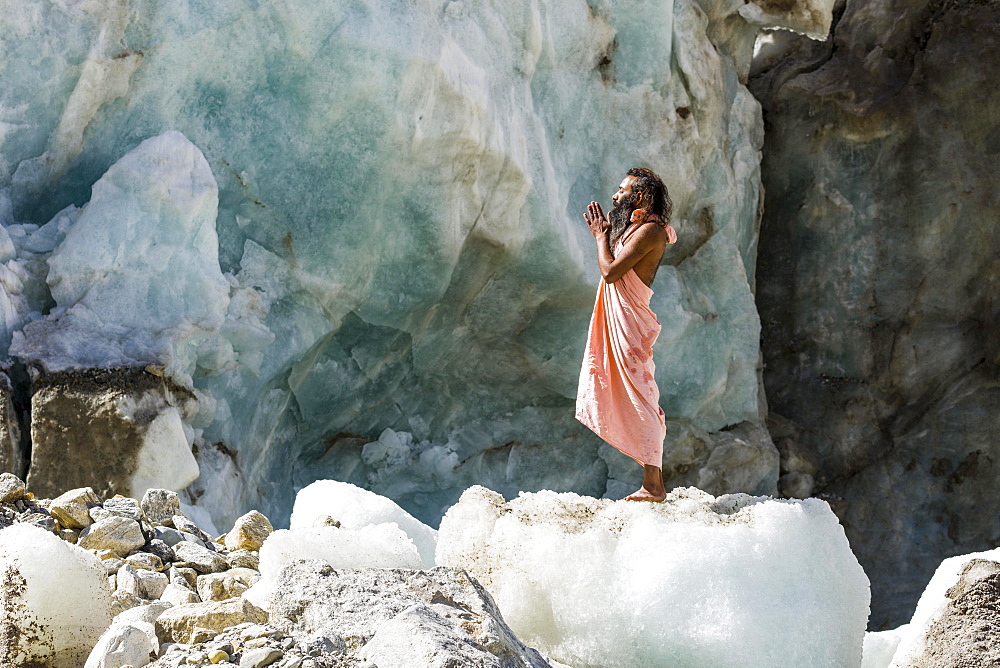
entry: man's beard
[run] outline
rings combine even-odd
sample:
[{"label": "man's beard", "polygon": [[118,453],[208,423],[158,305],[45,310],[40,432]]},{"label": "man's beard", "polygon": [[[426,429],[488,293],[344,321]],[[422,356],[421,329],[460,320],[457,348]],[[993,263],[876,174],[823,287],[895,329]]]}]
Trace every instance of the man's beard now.
[{"label": "man's beard", "polygon": [[623,234],[630,224],[632,215],[636,208],[638,197],[637,193],[632,193],[631,195],[621,198],[615,205],[613,209],[609,212],[610,230],[609,240],[612,248],[617,241],[619,237]]}]

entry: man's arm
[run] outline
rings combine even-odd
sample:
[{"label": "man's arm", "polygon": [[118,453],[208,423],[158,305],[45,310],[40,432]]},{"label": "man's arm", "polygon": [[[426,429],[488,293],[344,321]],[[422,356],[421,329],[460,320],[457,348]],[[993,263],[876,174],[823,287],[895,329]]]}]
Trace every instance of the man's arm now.
[{"label": "man's arm", "polygon": [[661,247],[665,242],[665,234],[659,225],[651,224],[642,226],[629,237],[620,254],[616,257],[612,254],[609,242],[610,225],[597,202],[592,202],[588,207],[588,212],[584,217],[597,242],[598,264],[605,282],[614,283],[622,277],[649,253]]}]

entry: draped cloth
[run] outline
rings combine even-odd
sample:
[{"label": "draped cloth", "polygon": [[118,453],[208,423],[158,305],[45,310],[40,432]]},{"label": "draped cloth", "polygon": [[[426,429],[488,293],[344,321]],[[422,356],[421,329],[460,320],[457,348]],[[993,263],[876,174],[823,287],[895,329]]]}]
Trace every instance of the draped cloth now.
[{"label": "draped cloth", "polygon": [[[576,418],[612,446],[644,465],[662,466],[663,443],[666,433],[664,414],[659,405],[659,392],[655,380],[652,347],[660,331],[660,324],[649,305],[653,290],[644,284],[631,268],[627,273],[612,284],[601,278],[589,330],[588,342],[580,375],[576,405]],[[640,225],[634,223],[622,236],[616,245],[615,255],[622,249],[626,240]],[[667,231],[669,244],[677,240],[674,230],[656,220]]]}]

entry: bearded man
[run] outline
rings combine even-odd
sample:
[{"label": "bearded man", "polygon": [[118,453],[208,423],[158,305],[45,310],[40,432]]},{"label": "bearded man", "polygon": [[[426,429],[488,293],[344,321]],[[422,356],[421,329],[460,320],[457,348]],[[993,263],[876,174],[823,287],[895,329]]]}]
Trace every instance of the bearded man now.
[{"label": "bearded man", "polygon": [[645,168],[629,169],[613,199],[614,207],[607,218],[598,202],[591,202],[584,217],[597,243],[598,263],[602,276],[590,325],[588,342],[580,377],[575,416],[605,441],[644,466],[643,486],[626,500],[661,502],[666,495],[662,477],[662,452],[666,429],[654,375],[652,347],[660,331],[660,324],[649,306],[652,284],[666,245],[676,243],[676,233],[669,224],[672,206],[666,187],[655,173]]}]

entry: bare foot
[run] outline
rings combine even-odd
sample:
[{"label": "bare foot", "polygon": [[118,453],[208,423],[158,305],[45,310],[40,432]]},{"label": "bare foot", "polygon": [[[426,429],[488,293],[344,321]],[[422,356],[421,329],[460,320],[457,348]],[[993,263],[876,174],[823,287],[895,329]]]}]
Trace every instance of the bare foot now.
[{"label": "bare foot", "polygon": [[624,500],[629,501],[641,501],[659,503],[663,502],[666,495],[664,491],[662,494],[655,494],[650,492],[644,488],[640,488],[637,492],[626,497]]},{"label": "bare foot", "polygon": [[631,501],[641,501],[658,503],[664,501],[666,496],[666,491],[663,484],[661,468],[649,465],[644,465],[644,478],[642,486],[637,492],[626,497],[624,500]]}]

